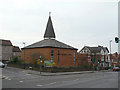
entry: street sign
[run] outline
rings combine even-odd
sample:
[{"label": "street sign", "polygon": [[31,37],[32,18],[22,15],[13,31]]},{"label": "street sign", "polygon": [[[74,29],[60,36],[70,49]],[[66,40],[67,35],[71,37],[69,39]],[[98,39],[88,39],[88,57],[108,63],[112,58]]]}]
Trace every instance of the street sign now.
[{"label": "street sign", "polygon": [[54,62],[51,64],[54,66],[56,66],[56,63]]},{"label": "street sign", "polygon": [[44,61],[44,66],[47,67],[51,67],[56,66],[56,63],[51,61]]},{"label": "street sign", "polygon": [[42,58],[40,55],[39,57],[40,61]]},{"label": "street sign", "polygon": [[44,61],[44,66],[47,67],[52,67],[52,62],[50,61]]},{"label": "street sign", "polygon": [[43,60],[39,60],[38,58],[37,63],[39,65],[41,61],[41,65],[45,64],[44,63],[44,61]]}]

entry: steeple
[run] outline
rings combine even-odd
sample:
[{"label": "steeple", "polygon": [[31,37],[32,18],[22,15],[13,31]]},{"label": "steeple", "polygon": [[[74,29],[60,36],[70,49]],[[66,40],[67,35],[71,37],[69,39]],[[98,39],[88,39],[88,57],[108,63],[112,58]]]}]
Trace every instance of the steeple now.
[{"label": "steeple", "polygon": [[52,26],[51,14],[50,16],[51,12],[49,12],[49,17],[46,28],[44,36],[44,38],[51,39],[52,39],[56,37],[54,31],[53,24]]}]

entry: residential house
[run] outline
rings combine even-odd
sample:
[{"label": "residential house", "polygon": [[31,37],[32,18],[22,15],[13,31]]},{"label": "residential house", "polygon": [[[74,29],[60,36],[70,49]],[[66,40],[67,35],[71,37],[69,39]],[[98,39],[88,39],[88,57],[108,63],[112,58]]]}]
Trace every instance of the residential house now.
[{"label": "residential house", "polygon": [[19,47],[17,46],[13,46],[13,57],[16,56],[19,58],[17,59],[21,59],[21,51]]},{"label": "residential house", "polygon": [[12,59],[14,55],[15,56],[18,56],[19,60],[21,56],[21,51],[19,47],[17,46],[13,46],[10,40],[6,40],[0,39],[0,61],[3,61],[4,62]]},{"label": "residential house", "polygon": [[112,67],[116,67],[119,66],[119,55],[116,51],[115,53],[111,54],[111,65]]},{"label": "residential house", "polygon": [[12,49],[13,51],[13,46],[10,40],[4,40],[0,39],[0,60],[8,60],[12,59],[13,54]]},{"label": "residential house", "polygon": [[106,47],[101,46],[95,47],[84,46],[79,52],[80,54],[84,54],[88,55],[88,61],[89,63],[93,63],[95,67],[96,65],[102,67],[106,67],[110,66],[109,52],[108,48]]}]

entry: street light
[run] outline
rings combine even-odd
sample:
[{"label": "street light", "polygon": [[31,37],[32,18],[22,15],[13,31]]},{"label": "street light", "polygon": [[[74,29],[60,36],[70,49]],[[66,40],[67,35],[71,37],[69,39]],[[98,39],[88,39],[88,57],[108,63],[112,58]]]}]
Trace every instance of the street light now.
[{"label": "street light", "polygon": [[24,46],[24,70],[25,68],[25,44],[27,43],[23,42]]},{"label": "street light", "polygon": [[110,66],[111,64],[111,44],[112,40],[109,41],[110,47]]}]

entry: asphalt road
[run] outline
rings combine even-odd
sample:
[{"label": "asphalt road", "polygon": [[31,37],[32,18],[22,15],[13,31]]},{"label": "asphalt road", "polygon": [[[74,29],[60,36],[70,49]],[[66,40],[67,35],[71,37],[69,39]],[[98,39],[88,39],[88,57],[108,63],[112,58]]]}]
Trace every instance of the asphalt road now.
[{"label": "asphalt road", "polygon": [[113,71],[107,72],[97,72],[93,73],[79,74],[67,75],[51,76],[42,76],[35,74],[27,74],[29,73],[25,71],[27,70],[22,69],[12,68],[6,68],[2,70],[3,75],[1,75],[5,78],[2,79],[2,88],[118,88],[118,72],[111,72]]}]

